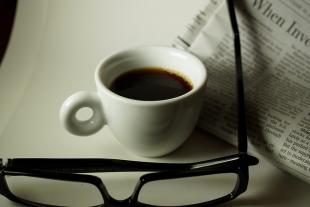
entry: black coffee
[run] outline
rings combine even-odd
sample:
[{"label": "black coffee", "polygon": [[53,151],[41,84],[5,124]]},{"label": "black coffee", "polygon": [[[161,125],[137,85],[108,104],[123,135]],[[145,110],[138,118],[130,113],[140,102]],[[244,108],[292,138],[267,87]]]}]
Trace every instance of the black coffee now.
[{"label": "black coffee", "polygon": [[176,97],[184,94],[188,92],[192,89],[192,85],[186,80],[182,77],[174,73],[169,71],[162,68],[139,68],[128,72],[121,75],[113,81],[109,89],[118,95],[132,99],[148,101],[152,101],[168,99]]}]

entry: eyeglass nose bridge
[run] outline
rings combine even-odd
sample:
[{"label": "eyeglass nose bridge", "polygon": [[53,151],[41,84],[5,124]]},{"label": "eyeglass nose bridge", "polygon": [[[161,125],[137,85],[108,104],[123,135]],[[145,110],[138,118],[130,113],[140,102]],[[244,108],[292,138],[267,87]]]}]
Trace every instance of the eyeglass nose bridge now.
[{"label": "eyeglass nose bridge", "polygon": [[112,197],[111,197],[101,206],[104,207],[106,206],[111,207],[127,207],[134,206],[134,204],[131,200],[130,198],[125,199],[123,200],[119,200],[115,199]]},{"label": "eyeglass nose bridge", "polygon": [[109,207],[127,207],[134,206],[138,198],[138,194],[141,189],[144,182],[143,180],[143,176],[141,177],[140,178],[135,186],[133,191],[129,197],[124,199],[117,199],[112,196],[107,188],[100,178],[93,176],[94,177],[93,184],[97,186],[98,190],[99,189],[104,200],[104,205],[103,203],[102,207],[108,206]]}]

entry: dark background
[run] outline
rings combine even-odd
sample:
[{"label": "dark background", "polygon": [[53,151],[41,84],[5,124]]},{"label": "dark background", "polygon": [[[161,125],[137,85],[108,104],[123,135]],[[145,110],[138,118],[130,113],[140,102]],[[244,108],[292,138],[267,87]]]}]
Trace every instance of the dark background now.
[{"label": "dark background", "polygon": [[3,57],[5,53],[9,40],[13,25],[14,21],[15,14],[17,2],[17,0],[0,0],[0,65],[1,65]]}]

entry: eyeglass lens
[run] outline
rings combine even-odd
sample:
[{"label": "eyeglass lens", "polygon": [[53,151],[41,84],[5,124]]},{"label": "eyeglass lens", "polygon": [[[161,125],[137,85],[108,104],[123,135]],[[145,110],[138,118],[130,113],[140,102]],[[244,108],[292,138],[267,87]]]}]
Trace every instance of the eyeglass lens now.
[{"label": "eyeglass lens", "polygon": [[[157,206],[178,206],[202,203],[222,197],[231,193],[235,187],[238,175],[233,173],[223,173],[221,174],[196,176],[192,177],[185,177],[169,179],[157,180],[145,183],[139,192],[137,200],[141,203]],[[18,197],[32,202],[49,205],[73,207],[88,207],[102,205],[104,201],[99,189],[95,186],[89,183],[47,179],[28,176],[6,176],[6,181],[11,192]],[[132,194],[134,187],[133,183],[137,183],[137,177],[129,176],[127,180],[124,177],[121,184],[117,178],[113,179],[113,175],[109,174],[110,182],[106,183],[109,192],[114,199],[122,200],[127,198],[118,196],[118,191],[129,196]],[[106,176],[101,176],[103,181]],[[131,183],[131,188],[128,184]]]},{"label": "eyeglass lens", "polygon": [[16,196],[25,200],[33,202],[42,204],[58,206],[79,207],[85,207],[96,206],[104,203],[101,193],[97,187],[93,185],[88,183],[78,182],[74,182],[59,180],[55,180],[35,177],[27,176],[6,176],[6,181],[11,192]]},{"label": "eyeglass lens", "polygon": [[138,199],[139,202],[146,204],[158,206],[173,206],[197,204],[209,201],[220,198],[227,195],[232,192],[236,184],[237,179],[237,175],[232,173],[226,173],[224,174],[220,174],[199,176],[191,177],[170,179],[153,181],[145,184],[142,188],[139,194]]}]

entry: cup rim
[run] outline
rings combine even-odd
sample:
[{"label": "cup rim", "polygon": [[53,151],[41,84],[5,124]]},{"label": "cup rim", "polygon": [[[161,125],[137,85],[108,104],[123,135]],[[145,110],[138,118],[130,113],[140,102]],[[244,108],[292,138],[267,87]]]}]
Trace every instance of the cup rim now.
[{"label": "cup rim", "polygon": [[[97,66],[95,72],[95,81],[97,89],[97,93],[99,89],[100,90],[104,91],[107,95],[111,96],[115,99],[132,104],[139,105],[162,105],[171,103],[180,100],[185,99],[188,97],[193,95],[204,88],[205,88],[207,81],[208,75],[207,70],[205,66],[199,58],[192,54],[186,51],[172,47],[164,46],[141,46],[137,47],[131,48],[124,50],[123,50],[107,56],[101,60],[99,64]],[[201,71],[202,81],[198,85],[194,87],[188,92],[182,95],[172,98],[160,100],[154,100],[150,101],[142,100],[138,100],[125,97],[122,96],[115,93],[109,89],[106,85],[102,83],[100,76],[103,64],[104,64],[109,60],[115,57],[132,51],[140,50],[142,49],[157,49],[172,50],[176,52],[181,53],[184,55],[188,56],[193,60],[199,65],[200,65],[202,69]]]}]

